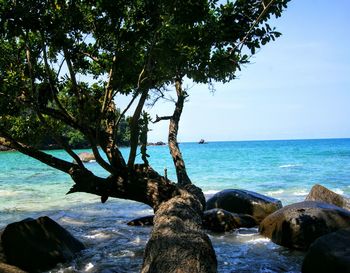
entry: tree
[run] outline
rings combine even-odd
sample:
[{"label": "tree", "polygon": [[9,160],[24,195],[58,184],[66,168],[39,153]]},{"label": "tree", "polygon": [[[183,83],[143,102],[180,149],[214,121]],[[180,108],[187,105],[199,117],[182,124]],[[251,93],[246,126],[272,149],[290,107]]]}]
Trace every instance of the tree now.
[{"label": "tree", "polygon": [[[23,1],[1,0],[0,43],[2,55],[0,62],[0,138],[5,145],[70,175],[74,183],[69,193],[85,192],[101,196],[101,201],[105,202],[110,197],[134,200],[150,205],[155,211],[154,227],[149,241],[146,247],[142,272],[216,272],[216,257],[209,238],[201,229],[201,217],[206,202],[202,190],[191,183],[177,141],[180,118],[188,93],[182,86],[184,78],[200,83],[228,82],[235,78],[235,74],[256,50],[280,35],[267,22],[271,16],[279,17],[289,0],[238,0],[220,5],[217,0],[182,1],[114,0],[83,1],[79,0],[27,0]],[[147,101],[153,101],[154,108],[169,86],[175,87],[176,95],[174,111],[170,116],[156,117],[154,122],[169,120],[168,144],[177,175],[177,184],[150,168],[146,149],[148,124],[151,120],[144,107]],[[97,161],[110,175],[99,178],[85,167],[62,133],[65,126],[82,135],[89,143]],[[36,138],[48,130],[53,140],[77,162],[73,163],[52,156],[36,149],[33,144]],[[123,157],[116,142],[122,126],[122,120],[131,108],[135,108],[129,120],[130,132],[130,151],[128,159]],[[117,95],[130,97],[129,105],[119,113]],[[135,164],[137,149],[140,143],[143,164]]]}]

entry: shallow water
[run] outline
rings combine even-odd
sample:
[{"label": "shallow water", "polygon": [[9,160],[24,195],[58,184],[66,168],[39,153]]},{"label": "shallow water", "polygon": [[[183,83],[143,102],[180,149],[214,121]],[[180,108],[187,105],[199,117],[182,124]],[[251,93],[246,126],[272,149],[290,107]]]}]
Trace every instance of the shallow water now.
[{"label": "shallow water", "polygon": [[[0,228],[14,221],[29,217],[49,216],[65,227],[88,246],[73,262],[57,266],[52,272],[139,272],[142,262],[143,249],[148,239],[150,228],[130,227],[125,223],[136,217],[152,214],[152,210],[146,205],[124,200],[109,199],[106,204],[101,204],[98,197],[82,193],[65,196],[72,184],[70,177],[16,152],[2,152],[0,156]],[[350,196],[350,139],[345,139],[332,140],[228,142],[215,142],[204,145],[193,143],[180,144],[191,179],[209,195],[223,189],[236,188],[252,190],[281,200],[284,205],[303,200],[314,183],[319,183],[341,194]],[[256,229],[241,229],[237,231],[221,234],[210,234],[219,261],[219,272],[300,272],[300,266],[304,253],[292,251],[276,245],[259,235]],[[167,167],[169,178],[176,179],[167,146],[157,146],[148,148],[151,165],[161,173]],[[86,165],[101,177],[107,174],[94,162]],[[49,151],[60,158],[68,158],[63,151]],[[122,153],[127,153],[128,149],[123,149]]]}]

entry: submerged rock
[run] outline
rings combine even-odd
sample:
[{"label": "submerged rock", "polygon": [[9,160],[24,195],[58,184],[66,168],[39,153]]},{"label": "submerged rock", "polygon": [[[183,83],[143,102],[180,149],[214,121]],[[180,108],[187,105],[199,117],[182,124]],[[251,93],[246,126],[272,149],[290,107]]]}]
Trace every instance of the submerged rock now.
[{"label": "submerged rock", "polygon": [[350,212],[339,207],[327,203],[312,201],[306,201],[286,206],[265,218],[261,223],[259,229],[261,234],[271,239],[275,243],[287,247],[299,249],[306,249],[319,237],[342,228],[350,227]]},{"label": "submerged rock", "polygon": [[350,200],[336,193],[321,185],[317,184],[312,187],[312,188],[310,192],[307,196],[305,200],[306,201],[319,201],[327,203],[332,204],[345,209],[350,210]]},{"label": "submerged rock", "polygon": [[69,232],[48,217],[41,217],[36,220],[29,218],[22,221],[9,224],[5,229],[1,237],[3,249],[6,258],[6,262],[27,271],[44,271],[54,267],[57,263],[68,261],[75,257],[75,254],[85,248],[83,244],[72,236]]},{"label": "submerged rock", "polygon": [[319,238],[311,245],[309,250],[305,257],[302,267],[302,273],[311,273],[315,272],[320,273],[326,273],[335,272],[350,273],[350,229],[343,229],[323,236]]},{"label": "submerged rock", "polygon": [[150,216],[146,216],[138,218],[137,218],[127,223],[127,225],[132,226],[152,226],[153,224],[154,215],[148,215]]},{"label": "submerged rock", "polygon": [[235,189],[227,189],[217,193],[207,201],[206,205],[206,209],[209,210],[215,208],[220,208],[226,210],[230,212],[242,214],[246,214],[250,215],[255,218],[257,222],[261,222],[265,217],[274,212],[282,207],[282,203],[279,200],[256,193],[251,191]]},{"label": "submerged rock", "polygon": [[257,223],[253,217],[249,215],[245,215],[232,213],[227,211],[223,209],[212,209],[204,212],[203,221],[203,228],[213,231],[218,232],[232,231],[231,230],[243,227],[253,227],[257,225]]}]

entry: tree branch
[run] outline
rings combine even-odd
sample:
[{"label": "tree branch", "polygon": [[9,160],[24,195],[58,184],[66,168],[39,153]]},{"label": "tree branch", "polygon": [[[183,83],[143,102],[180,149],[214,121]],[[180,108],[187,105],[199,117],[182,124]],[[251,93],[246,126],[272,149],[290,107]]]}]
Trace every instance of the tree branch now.
[{"label": "tree branch", "polygon": [[80,168],[84,169],[85,168],[80,158],[79,157],[71,148],[62,137],[58,136],[54,131],[56,130],[50,126],[42,115],[39,110],[37,110],[37,114],[41,122],[49,131],[54,140],[73,158],[76,161]]},{"label": "tree branch", "polygon": [[139,128],[138,124],[142,110],[148,95],[148,89],[145,89],[142,93],[140,99],[136,108],[134,112],[134,114],[131,121],[130,130],[130,152],[128,162],[128,166],[130,169],[133,165],[135,161],[139,135]]},{"label": "tree branch", "polygon": [[68,174],[72,167],[76,167],[79,165],[74,164],[45,153],[33,147],[19,142],[13,138],[7,133],[1,130],[0,131],[0,137],[2,137],[7,141],[10,143],[5,145],[5,146],[9,147],[38,160],[45,164],[46,164],[54,168],[62,171]]},{"label": "tree branch", "polygon": [[170,120],[168,138],[168,144],[171,155],[175,166],[178,183],[182,186],[191,184],[191,181],[187,174],[184,161],[177,141],[177,137],[180,119],[184,105],[184,101],[188,96],[186,92],[182,88],[182,82],[180,78],[175,79],[175,85],[177,96],[177,103],[176,101],[174,112]]},{"label": "tree branch", "polygon": [[152,120],[152,123],[156,123],[161,121],[164,120],[169,120],[174,116],[164,116],[160,117],[157,115],[156,114],[156,118],[153,122]]},{"label": "tree branch", "polygon": [[265,6],[264,0],[260,1],[262,2],[263,9],[262,11],[257,18],[253,23],[249,30],[246,33],[246,34],[240,41],[236,46],[229,51],[230,54],[236,50],[240,45],[242,49],[245,42],[246,41],[253,30],[259,23],[262,18],[263,17],[274,2],[276,0],[270,0],[270,2],[266,5]]},{"label": "tree branch", "polygon": [[[46,72],[50,87],[52,96],[54,100],[54,101],[65,117],[75,123],[76,123],[76,121],[68,112],[63,106],[57,96],[58,92],[58,88],[55,86],[55,82],[53,78],[52,77],[50,67],[48,63],[46,48],[45,44],[43,42],[42,46],[43,50],[43,56],[45,67]],[[42,40],[44,40],[44,36],[42,32],[41,34]]]}]

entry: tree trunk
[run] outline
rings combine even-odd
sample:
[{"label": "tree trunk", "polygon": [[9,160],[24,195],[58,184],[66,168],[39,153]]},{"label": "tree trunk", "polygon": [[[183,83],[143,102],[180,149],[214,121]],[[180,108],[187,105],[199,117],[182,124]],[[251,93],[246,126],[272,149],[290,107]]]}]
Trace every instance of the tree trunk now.
[{"label": "tree trunk", "polygon": [[161,272],[168,273],[174,273],[178,272],[185,273],[212,273],[217,272],[217,262],[214,250],[210,240],[206,234],[201,229],[203,206],[201,200],[203,200],[202,192],[193,185],[188,185],[188,190],[184,189],[180,189],[180,194],[161,204],[154,217],[154,225],[150,239],[147,244],[145,251],[142,273],[157,273]]},{"label": "tree trunk", "polygon": [[155,210],[154,225],[150,239],[147,244],[145,249],[142,273],[170,273],[174,272],[191,273],[213,273],[217,272],[217,263],[215,253],[209,238],[201,229],[203,209],[205,206],[205,201],[204,196],[201,190],[192,184],[180,187],[161,176],[149,167],[142,165],[137,165],[133,173],[129,173],[128,179],[120,177],[99,178],[89,172],[78,170],[71,171],[71,175],[76,184],[72,188],[70,192],[86,192],[96,194],[102,197],[107,195],[113,197],[134,200],[150,205]]},{"label": "tree trunk", "polygon": [[179,127],[180,118],[183,110],[185,100],[187,96],[186,92],[182,88],[182,83],[180,79],[176,79],[175,84],[176,92],[178,98],[175,107],[174,112],[170,119],[169,127],[168,142],[170,152],[175,166],[178,184],[183,186],[186,185],[191,184],[191,181],[187,174],[185,164],[180,150],[178,144],[177,138]]}]

